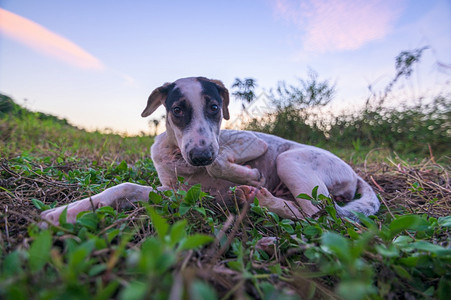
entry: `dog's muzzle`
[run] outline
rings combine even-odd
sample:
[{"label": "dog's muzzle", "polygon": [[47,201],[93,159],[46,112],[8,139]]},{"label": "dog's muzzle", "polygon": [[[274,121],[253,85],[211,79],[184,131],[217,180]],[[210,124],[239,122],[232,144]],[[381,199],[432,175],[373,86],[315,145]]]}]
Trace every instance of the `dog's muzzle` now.
[{"label": "dog's muzzle", "polygon": [[204,166],[209,165],[213,162],[215,158],[212,150],[208,147],[204,148],[193,148],[193,149],[189,151],[189,159],[192,165],[197,166]]}]

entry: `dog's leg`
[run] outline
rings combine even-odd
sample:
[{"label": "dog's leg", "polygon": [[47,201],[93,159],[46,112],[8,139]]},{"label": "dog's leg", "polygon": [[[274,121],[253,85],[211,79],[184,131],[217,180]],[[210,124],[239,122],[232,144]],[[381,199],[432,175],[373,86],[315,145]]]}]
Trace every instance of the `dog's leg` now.
[{"label": "dog's leg", "polygon": [[220,142],[220,154],[223,150],[228,155],[234,158],[234,163],[242,164],[255,159],[261,156],[267,151],[268,147],[267,143],[263,140],[257,137],[254,133],[247,131],[239,131],[229,130],[227,131],[221,131]]},{"label": "dog's leg", "polygon": [[239,202],[243,203],[246,202],[252,202],[256,196],[257,200],[258,199],[260,206],[268,208],[269,211],[274,213],[283,218],[292,219],[304,219],[305,215],[302,214],[293,202],[285,200],[281,198],[276,197],[269,192],[266,188],[257,188],[245,185],[241,185],[236,188],[235,196]]},{"label": "dog's leg", "polygon": [[59,224],[59,217],[63,211],[67,208],[67,216],[66,221],[69,223],[75,223],[77,214],[83,211],[94,210],[103,206],[111,206],[119,209],[129,207],[133,202],[140,201],[147,201],[149,194],[153,189],[151,187],[130,183],[123,183],[116,186],[109,188],[102,192],[93,196],[59,207],[47,210],[41,213],[41,218],[55,225]]},{"label": "dog's leg", "polygon": [[[308,200],[297,198],[298,195],[302,193],[311,195],[313,189],[318,186],[317,193],[329,196],[329,191],[323,179],[323,173],[328,171],[321,164],[329,163],[328,157],[322,157],[325,156],[322,152],[318,153],[311,149],[294,149],[280,154],[277,159],[277,172],[280,179],[288,188],[305,214],[306,213],[310,217],[320,210]],[[335,172],[339,171],[337,166]],[[328,176],[334,173],[325,175]]]},{"label": "dog's leg", "polygon": [[[334,196],[344,202],[349,203],[342,207],[336,205],[337,212],[340,216],[349,218],[358,221],[358,218],[351,212],[354,211],[369,215],[376,213],[380,205],[376,195],[369,185],[356,174],[349,165],[334,155],[324,150],[312,148],[304,148],[302,149],[294,149],[280,154],[277,159],[277,172],[281,180],[288,188],[293,196],[296,197],[302,193],[310,195],[314,187],[318,186],[317,194],[322,194],[329,197]],[[302,199],[296,198],[296,200],[304,212],[310,216],[316,213],[319,210],[310,201]],[[357,199],[354,199],[356,192],[360,193],[361,197]]]},{"label": "dog's leg", "polygon": [[222,131],[220,139],[220,149],[219,154],[215,161],[210,165],[206,167],[206,169],[210,176],[227,180],[238,184],[242,184],[254,186],[261,186],[265,183],[265,179],[259,170],[250,168],[242,165],[261,156],[266,153],[268,147],[267,143],[251,132],[241,131]]},{"label": "dog's leg", "polygon": [[221,153],[221,155],[217,157],[214,163],[206,167],[206,169],[209,175],[215,178],[219,178],[227,180],[233,182],[237,184],[242,184],[254,186],[261,186],[265,183],[265,179],[261,173],[258,169],[248,167],[238,164],[234,162],[234,158],[226,155],[225,153]]}]

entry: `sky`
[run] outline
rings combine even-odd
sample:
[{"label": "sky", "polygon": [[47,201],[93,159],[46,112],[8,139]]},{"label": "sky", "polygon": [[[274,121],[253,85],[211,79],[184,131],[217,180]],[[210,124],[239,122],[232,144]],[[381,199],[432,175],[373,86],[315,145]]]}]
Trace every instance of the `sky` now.
[{"label": "sky", "polygon": [[[235,78],[255,78],[258,84],[257,92],[274,88],[281,79],[294,84],[298,78],[305,78],[310,68],[319,74],[319,78],[335,82],[337,93],[331,105],[337,109],[348,110],[362,105],[369,94],[368,85],[380,92],[395,74],[394,59],[402,51],[429,46],[410,81],[403,83],[399,91],[405,99],[440,92],[451,85],[451,0],[283,0],[175,1],[47,0],[0,0],[0,91],[30,109],[56,115],[79,127],[91,130],[110,130],[131,135],[150,131],[147,119],[143,119],[140,115],[152,90],[167,82],[171,82],[183,77],[200,76],[222,80],[229,89]],[[239,112],[241,106],[238,101],[231,101],[231,121]],[[164,109],[160,108],[151,118],[164,114]]]}]

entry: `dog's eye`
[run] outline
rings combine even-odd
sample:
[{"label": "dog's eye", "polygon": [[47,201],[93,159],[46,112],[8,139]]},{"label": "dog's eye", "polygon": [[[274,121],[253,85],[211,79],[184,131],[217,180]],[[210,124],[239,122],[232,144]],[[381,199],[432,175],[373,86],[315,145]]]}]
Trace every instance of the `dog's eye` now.
[{"label": "dog's eye", "polygon": [[181,116],[183,115],[183,111],[180,107],[176,106],[177,107],[173,107],[172,110],[173,114],[176,116]]},{"label": "dog's eye", "polygon": [[210,110],[213,112],[215,112],[219,110],[219,109],[218,105],[214,104],[213,103],[210,107]]}]

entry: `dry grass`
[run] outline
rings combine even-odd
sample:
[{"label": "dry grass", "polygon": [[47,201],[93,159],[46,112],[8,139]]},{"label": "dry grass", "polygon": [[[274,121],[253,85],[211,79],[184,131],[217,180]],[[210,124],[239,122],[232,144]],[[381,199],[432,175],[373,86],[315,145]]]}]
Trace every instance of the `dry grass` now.
[{"label": "dry grass", "polygon": [[[393,159],[389,158],[386,162],[355,166],[358,172],[380,195],[383,203],[380,214],[404,211],[417,214],[426,214],[434,217],[438,217],[451,215],[451,185],[449,174],[451,165],[449,157],[443,157],[440,162],[435,162],[434,158],[425,159],[419,163],[412,164],[397,157]],[[38,172],[53,166],[45,163],[32,163],[31,175],[25,175],[19,170],[13,170],[10,163],[7,159],[3,159],[0,164],[2,175],[0,179],[0,204],[2,217],[0,238],[5,239],[12,248],[19,244],[26,235],[28,224],[39,221],[39,212],[30,200],[34,198],[49,204],[55,201],[60,205],[72,202],[85,196],[88,192],[76,183],[70,183]],[[81,161],[64,164],[58,164],[53,167],[66,173],[72,170],[83,169],[87,167],[86,162]]]},{"label": "dry grass", "polygon": [[[56,201],[59,205],[73,201],[87,195],[87,191],[79,185],[47,175],[42,171],[51,167],[66,173],[72,170],[87,169],[86,162],[71,162],[66,164],[42,163],[31,162],[29,173],[14,167],[16,163],[3,159],[0,166],[1,177],[0,184],[0,243],[6,246],[2,252],[7,253],[20,247],[28,249],[30,242],[27,232],[30,224],[39,222],[39,212],[30,200],[36,198],[48,204]],[[431,157],[419,163],[411,164],[399,158],[389,159],[382,163],[371,163],[355,167],[363,178],[368,181],[380,195],[383,203],[378,216],[381,220],[388,218],[394,214],[401,214],[407,212],[437,217],[451,215],[451,194],[449,174],[450,168],[449,158],[445,157],[438,162]],[[178,267],[180,271],[175,279],[174,286],[188,284],[196,278],[202,279],[213,285],[218,294],[227,297],[247,294],[258,295],[253,285],[249,285],[241,273],[227,267],[228,259],[223,256],[225,250],[236,236],[243,241],[253,238],[247,232],[257,226],[249,219],[246,207],[239,212],[211,204],[206,205],[224,218],[221,234],[227,236],[227,243],[221,247],[217,244],[199,251],[191,251]],[[125,222],[131,227],[140,228],[137,235],[129,244],[130,248],[139,247],[144,238],[155,233],[143,225],[144,211],[140,206],[126,213],[128,217],[117,222]],[[278,288],[299,295],[307,296],[313,280],[298,273],[289,278],[272,280]],[[291,270],[299,267],[312,269],[308,262],[299,261],[295,267],[288,257],[297,253],[300,249],[292,249],[284,253],[279,251],[274,253],[274,263]],[[319,299],[337,298],[332,289],[335,280],[325,278],[315,279],[315,297]],[[266,270],[272,266],[265,263],[261,265],[253,265],[254,270]],[[194,225],[197,221],[195,213],[186,216]],[[269,236],[278,232],[257,229]],[[207,225],[204,232],[210,233]]]}]

